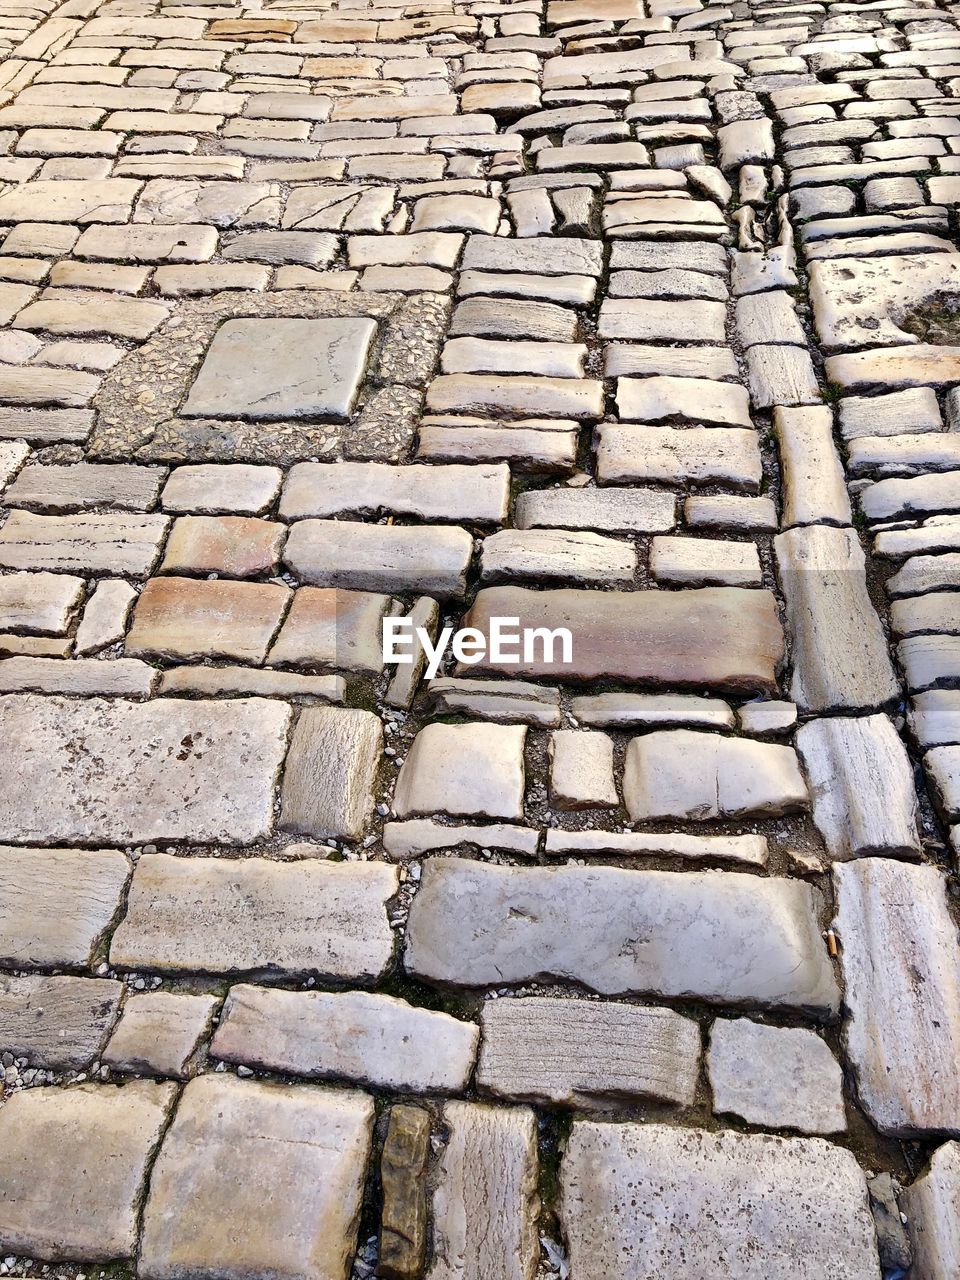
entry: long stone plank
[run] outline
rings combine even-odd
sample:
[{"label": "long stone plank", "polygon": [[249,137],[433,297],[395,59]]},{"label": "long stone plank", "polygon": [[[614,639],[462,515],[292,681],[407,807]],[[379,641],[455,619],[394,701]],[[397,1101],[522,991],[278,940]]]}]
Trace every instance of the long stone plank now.
[{"label": "long stone plank", "polygon": [[410,974],[445,986],[480,987],[553,979],[578,983],[602,994],[646,994],[768,1006],[801,1007],[824,1013],[836,1011],[839,996],[818,926],[819,893],[801,881],[728,872],[677,873],[568,866],[543,868],[499,867],[460,859],[428,860],[409,916],[405,963]]}]

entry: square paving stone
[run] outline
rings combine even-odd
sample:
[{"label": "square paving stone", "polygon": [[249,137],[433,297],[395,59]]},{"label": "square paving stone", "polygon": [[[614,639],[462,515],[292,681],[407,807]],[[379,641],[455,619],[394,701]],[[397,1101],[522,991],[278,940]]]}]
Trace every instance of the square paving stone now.
[{"label": "square paving stone", "polygon": [[139,1273],[142,1280],[244,1280],[261,1275],[276,1280],[346,1280],[354,1253],[374,1117],[374,1099],[358,1092],[252,1082],[209,1075],[190,1081],[155,1166],[146,1207]]},{"label": "square paving stone", "polygon": [[359,391],[377,324],[368,318],[309,319],[293,318],[252,319],[227,320],[217,331],[182,410],[186,416],[241,418],[295,419],[305,417],[347,418],[351,412]]},{"label": "square paving stone", "polygon": [[73,1089],[43,1088],[19,1091],[9,1098],[0,1113],[0,1249],[43,1259],[100,1262],[131,1257],[136,1249],[137,1209],[147,1165],[160,1136],[176,1090],[172,1084],[137,1081],[120,1088],[88,1084]]}]

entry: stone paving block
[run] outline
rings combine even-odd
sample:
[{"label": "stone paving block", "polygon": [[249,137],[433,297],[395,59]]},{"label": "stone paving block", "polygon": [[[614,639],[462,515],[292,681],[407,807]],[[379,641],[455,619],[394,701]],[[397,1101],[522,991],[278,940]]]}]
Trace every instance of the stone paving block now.
[{"label": "stone paving block", "polygon": [[175,1280],[187,1276],[219,1275],[224,1280],[241,1280],[255,1274],[269,1274],[279,1280],[347,1280],[355,1247],[374,1117],[374,1100],[361,1093],[240,1080],[207,1074],[188,1083],[154,1168],[144,1214],[139,1273],[143,1280]]},{"label": "stone paving block", "polygon": [[934,866],[910,866],[881,857],[835,865],[834,880],[837,897],[836,927],[842,942],[840,960],[846,986],[845,1004],[850,1012],[844,1027],[845,1050],[854,1072],[861,1106],[882,1133],[910,1135],[960,1131],[960,1083],[955,1068],[960,1036],[960,957],[956,944],[956,927],[948,913],[944,875]]},{"label": "stone paving block", "polygon": [[11,1052],[16,1057],[25,1056],[32,1066],[59,1070],[83,1070],[99,1054],[116,1019],[124,986],[115,980],[65,976],[30,975],[18,977],[0,976],[0,1052]]},{"label": "stone paving block", "polygon": [[[430,526],[382,526],[343,521],[307,519],[293,524],[285,547],[284,561],[300,580],[320,586],[364,591],[415,592],[443,596],[462,596],[473,551],[473,540],[467,531],[458,527]],[[0,553],[2,557],[2,533],[0,529]]]},{"label": "stone paving block", "polygon": [[619,799],[614,776],[614,752],[612,739],[603,733],[571,730],[560,730],[550,736],[550,801],[556,808],[573,810],[619,806]]},{"label": "stone paving block", "polygon": [[290,743],[282,791],[280,825],[285,830],[316,836],[359,838],[373,810],[376,776],[381,760],[383,733],[379,718],[369,711],[351,708],[306,708],[300,714]]},{"label": "stone paving block", "polygon": [[389,466],[383,464],[345,461],[334,464],[299,463],[289,471],[280,505],[280,516],[290,521],[311,517],[327,518],[344,515],[376,514],[379,510],[431,520],[451,520],[469,522],[499,522],[505,520],[509,501],[509,470],[505,464],[482,466]]},{"label": "stone paving block", "polygon": [[[0,1139],[5,1153],[0,1172],[0,1241],[4,1250],[56,1262],[62,1260],[102,1263],[133,1257],[137,1247],[138,1209],[150,1161],[160,1140],[175,1097],[175,1085],[136,1080],[119,1089],[110,1085],[86,1084],[69,1089],[47,1087],[19,1091],[8,1099],[0,1114]],[[70,1152],[83,1153],[82,1158],[64,1158]]]},{"label": "stone paving block", "polygon": [[0,629],[42,634],[63,635],[68,629],[70,621],[83,599],[84,591],[84,579],[64,574],[13,572],[0,577]]},{"label": "stone paving block", "polygon": [[289,709],[281,704],[253,698],[214,704],[165,699],[140,704],[94,698],[83,701],[23,694],[0,697],[0,721],[12,764],[0,780],[0,824],[8,839],[29,843],[129,844],[160,839],[233,844],[251,843],[268,835],[273,825],[276,785],[285,751]]},{"label": "stone paving block", "polygon": [[383,668],[382,621],[391,608],[391,597],[379,593],[347,591],[334,588],[303,587],[296,592],[280,631],[269,652],[270,664],[300,667],[333,667],[342,670],[378,674]]},{"label": "stone paving block", "polygon": [[127,655],[187,661],[216,657],[260,664],[265,660],[270,645],[279,628],[291,594],[287,587],[273,584],[199,580],[182,577],[150,578],[137,600],[124,648]]},{"label": "stone paving block", "polygon": [[422,728],[408,752],[398,778],[393,804],[396,814],[402,818],[439,811],[454,816],[523,819],[525,726],[472,723],[455,725],[436,723]]},{"label": "stone paving block", "polygon": [[116,1071],[184,1079],[190,1072],[191,1062],[201,1041],[208,1034],[214,1013],[220,1001],[217,996],[168,991],[158,991],[128,996],[117,1024],[102,1055],[102,1061]]},{"label": "stone paving block", "polygon": [[460,1092],[467,1086],[474,1062],[480,1032],[475,1023],[460,1021],[445,1013],[418,1008],[392,996],[363,992],[290,992],[238,984],[231,989],[210,1051],[213,1057],[258,1068],[314,1078],[348,1080],[398,1092]]},{"label": "stone paving block", "polygon": [[125,854],[111,851],[1,847],[0,852],[0,962],[13,968],[86,967],[119,910],[131,869]]},{"label": "stone paving block", "polygon": [[818,1280],[829,1272],[855,1280],[880,1280],[875,1231],[868,1204],[865,1180],[853,1154],[817,1138],[790,1138],[677,1128],[656,1124],[611,1124],[576,1120],[561,1167],[561,1221],[569,1247],[571,1272],[584,1280],[606,1280],[614,1273],[626,1280],[694,1280],[733,1269],[744,1280]]},{"label": "stone paving block", "polygon": [[537,1231],[539,1165],[538,1161],[535,1114],[527,1108],[495,1108],[476,1103],[449,1102],[444,1105],[443,1120],[449,1134],[440,1162],[438,1181],[433,1200],[433,1262],[427,1274],[428,1280],[534,1280],[539,1254]]},{"label": "stone paving block", "polygon": [[87,514],[64,516],[37,515],[21,511],[12,511],[0,531],[0,566],[18,569],[47,569],[64,572],[128,574],[137,577],[147,577],[156,561],[169,521],[162,515],[125,515]]},{"label": "stone paving block", "polygon": [[380,1169],[383,1199],[378,1264],[380,1274],[390,1280],[409,1280],[422,1274],[427,1242],[427,1209],[426,1176],[430,1153],[431,1117],[423,1108],[406,1105],[396,1105],[390,1108],[387,1131],[384,1140]]},{"label": "stone paving block", "polygon": [[397,868],[380,863],[332,863],[315,859],[286,863],[255,857],[243,859],[180,857],[156,853],[141,857],[131,886],[127,914],[111,940],[110,964],[122,968],[144,968],[169,973],[199,972],[229,974],[308,974],[369,984],[383,975],[393,955],[393,938],[384,907],[399,885]]},{"label": "stone paving block", "polygon": [[830,1134],[846,1131],[841,1068],[825,1042],[809,1029],[768,1026],[748,1019],[718,1020],[712,1024],[707,1062],[715,1114],[734,1114],[750,1124],[772,1128],[791,1128],[807,1134]]},{"label": "stone paving block", "polygon": [[667,1009],[619,1003],[528,996],[485,1001],[481,1014],[482,1044],[477,1070],[477,1086],[480,1091],[501,1098],[589,1107],[610,1099],[648,1097],[684,1105],[692,1104],[697,1083],[701,1050],[699,1029],[694,1022]]},{"label": "stone paving block", "polygon": [[677,873],[565,866],[545,868],[498,867],[456,859],[428,860],[410,912],[404,964],[412,975],[446,985],[477,987],[553,979],[575,982],[604,995],[645,993],[713,1001],[836,1010],[838,995],[818,927],[819,896],[802,881],[751,876],[732,872]]},{"label": "stone paving block", "polygon": [[960,1267],[960,1221],[956,1208],[960,1200],[960,1143],[946,1142],[934,1152],[929,1168],[902,1193],[900,1199],[913,1249],[914,1271],[930,1280],[951,1280]]},{"label": "stone paving block", "polygon": [[[270,319],[236,319],[225,321],[216,334],[181,411],[187,416],[264,418],[278,420],[312,417],[343,419],[350,415],[357,399],[377,324],[368,318],[300,319],[283,317]],[[304,367],[304,353],[310,354]]]}]

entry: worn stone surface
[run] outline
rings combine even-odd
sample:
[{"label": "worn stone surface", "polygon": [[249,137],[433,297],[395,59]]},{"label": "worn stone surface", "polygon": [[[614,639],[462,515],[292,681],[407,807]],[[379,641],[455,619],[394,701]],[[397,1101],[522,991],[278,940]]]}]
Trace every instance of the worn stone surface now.
[{"label": "worn stone surface", "polygon": [[250,986],[232,987],[210,1050],[214,1057],[274,1071],[317,1078],[345,1079],[400,1092],[459,1092],[465,1088],[473,1067],[479,1033],[475,1023],[462,1022],[446,1014],[420,1009],[393,997],[363,992],[286,992]]},{"label": "worn stone surface", "polygon": [[85,967],[120,909],[122,896],[130,874],[130,863],[121,852],[66,849],[19,848],[0,846],[0,962],[14,968]]},{"label": "worn stone surface", "polygon": [[[19,1092],[8,1099],[0,1112],[0,1132],[4,1153],[0,1176],[0,1239],[7,1250],[56,1262],[65,1259],[94,1263],[133,1258],[137,1244],[139,1203],[150,1160],[158,1144],[175,1097],[174,1085],[136,1080],[119,1089],[108,1085],[85,1084],[68,1090],[50,1087]],[[83,1151],[83,1159],[64,1159],[68,1150]]]},{"label": "worn stone surface", "polygon": [[[187,1085],[151,1176],[150,1194],[145,1208],[139,1271],[152,1280],[170,1280],[188,1274],[214,1272],[236,1280],[257,1272],[280,1276],[339,1277],[345,1275],[355,1244],[373,1122],[374,1101],[362,1093],[240,1080],[205,1074]],[[265,1196],[261,1170],[270,1168],[271,1194]]]},{"label": "worn stone surface", "polygon": [[289,710],[281,704],[251,698],[213,705],[168,699],[140,704],[98,699],[79,701],[22,694],[0,697],[0,722],[15,763],[0,780],[0,813],[7,838],[22,842],[127,843],[160,839],[183,839],[230,844],[250,844],[273,829],[276,783],[285,751]]},{"label": "worn stone surface", "polygon": [[420,731],[402,766],[394,798],[394,809],[400,818],[438,810],[455,816],[518,819],[523,817],[524,765],[523,757],[526,732],[525,727],[482,724],[449,725],[436,723],[427,726]]},{"label": "worn stone surface", "polygon": [[117,1016],[123,984],[111,979],[90,979],[81,977],[32,975],[0,978],[0,1038],[3,1051],[26,1057],[34,1066],[58,1069],[84,1069],[98,1055]]},{"label": "worn stone surface", "polygon": [[208,1034],[213,1016],[219,1002],[217,996],[158,991],[130,996],[125,1002],[122,1013],[102,1056],[103,1062],[117,1071],[141,1074],[185,1078],[201,1041]]},{"label": "worn stone surface", "polygon": [[433,1262],[427,1274],[431,1280],[533,1280],[537,1266],[538,1165],[535,1114],[527,1108],[494,1108],[476,1103],[448,1102],[443,1108],[443,1121],[450,1134],[440,1159],[439,1178],[433,1201]]},{"label": "worn stone surface", "polygon": [[373,808],[373,792],[383,739],[382,728],[377,717],[365,710],[346,708],[306,708],[299,717],[290,743],[283,783],[280,822],[283,829],[316,836],[342,836],[352,838],[360,836]]},{"label": "worn stone surface", "polygon": [[791,1128],[807,1134],[830,1134],[846,1131],[846,1122],[842,1092],[842,1070],[825,1042],[809,1029],[771,1027],[747,1019],[717,1020],[712,1024],[707,1062],[715,1114],[734,1114],[749,1123],[772,1128]]},{"label": "worn stone surface", "polygon": [[834,870],[837,899],[836,926],[842,940],[841,964],[846,985],[845,1003],[850,1012],[843,1031],[846,1050],[856,1077],[860,1102],[876,1126],[883,1132],[904,1135],[960,1131],[960,1096],[955,1064],[960,1033],[960,964],[956,944],[956,928],[948,912],[944,877],[932,866],[910,866],[879,857],[838,865]]},{"label": "worn stone surface", "polygon": [[382,975],[392,958],[393,939],[384,908],[397,889],[397,870],[382,864],[340,864],[314,860],[286,863],[259,858],[237,859],[178,858],[161,853],[141,857],[131,886],[127,914],[111,940],[110,963],[121,968],[146,968],[171,973],[307,973],[369,982]]},{"label": "worn stone surface", "polygon": [[[736,1003],[742,1002],[835,1009],[838,996],[817,925],[818,898],[808,886],[792,879],[761,879],[732,872],[676,873],[577,867],[535,868],[495,867],[452,859],[428,862],[411,911],[404,962],[411,974],[446,985],[480,986],[529,981],[538,976],[573,981],[604,994],[648,993]],[[648,938],[644,946],[630,940]]]},{"label": "worn stone surface", "polygon": [[694,1099],[700,1060],[700,1034],[696,1024],[670,1010],[610,1002],[529,997],[489,1000],[483,1005],[481,1051],[477,1069],[477,1087],[484,1093],[502,1098],[590,1107],[603,1099],[648,1097],[688,1106]]},{"label": "worn stone surface", "polygon": [[929,1276],[931,1280],[948,1280],[960,1266],[960,1226],[957,1215],[957,1204],[960,1197],[960,1144],[954,1141],[945,1143],[934,1152],[929,1168],[902,1194],[901,1200],[913,1249],[914,1266],[918,1274]]},{"label": "worn stone surface", "polygon": [[867,1201],[866,1182],[852,1154],[818,1139],[790,1139],[721,1131],[716,1133],[659,1125],[613,1124],[576,1120],[561,1168],[561,1219],[570,1249],[571,1272],[589,1280],[600,1280],[615,1272],[628,1280],[656,1275],[664,1280],[685,1280],[731,1267],[748,1280],[770,1280],[775,1277],[817,1280],[830,1270],[854,1280],[879,1280],[874,1229]]}]

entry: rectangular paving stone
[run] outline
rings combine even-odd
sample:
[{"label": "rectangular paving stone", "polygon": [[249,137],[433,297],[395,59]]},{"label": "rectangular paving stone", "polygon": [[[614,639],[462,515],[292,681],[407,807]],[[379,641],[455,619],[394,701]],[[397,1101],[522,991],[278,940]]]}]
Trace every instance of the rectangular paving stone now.
[{"label": "rectangular paving stone", "polygon": [[695,1022],[667,1009],[612,1002],[544,997],[507,998],[485,1001],[481,1012],[482,1044],[477,1070],[477,1087],[482,1092],[500,1098],[588,1107],[608,1099],[647,1097],[690,1106],[696,1090],[701,1052],[700,1031]]},{"label": "rectangular paving stone", "polygon": [[[375,525],[356,522],[308,519],[293,524],[284,551],[284,563],[304,582],[324,587],[338,587],[363,591],[398,593],[414,592],[442,596],[462,596],[473,551],[473,538],[460,527]],[[0,564],[2,560],[2,530],[0,530]]]},{"label": "rectangular paving stone", "polygon": [[20,569],[48,569],[61,572],[108,573],[144,577],[148,575],[156,562],[170,519],[160,515],[87,514],[60,516],[48,516],[13,510],[0,530],[0,567]]},{"label": "rectangular paving stone", "polygon": [[370,983],[383,975],[393,956],[393,936],[384,907],[398,887],[398,868],[380,863],[333,863],[316,859],[281,863],[258,857],[239,859],[181,857],[157,853],[140,857],[130,891],[127,914],[112,939],[110,958],[112,966],[170,972],[305,974]]},{"label": "rectangular paving stone", "polygon": [[29,975],[17,977],[0,976],[0,1052],[27,1058],[31,1066],[58,1070],[83,1070],[100,1053],[118,1014],[123,985],[116,980],[66,976]]},{"label": "rectangular paving stone", "polygon": [[420,465],[392,466],[378,463],[341,461],[333,464],[300,462],[288,472],[279,509],[280,517],[291,520],[377,513],[381,510],[402,515],[412,515],[424,520],[457,520],[467,522],[503,522],[506,518],[509,501],[510,472],[506,464],[471,466],[432,466]]},{"label": "rectangular paving stone", "polygon": [[312,836],[359,838],[373,811],[376,777],[381,761],[383,731],[379,718],[370,711],[354,708],[305,708],[300,714],[290,743],[283,783],[280,822],[282,829]]},{"label": "rectangular paving stone", "polygon": [[461,1021],[445,1013],[418,1008],[392,996],[363,992],[291,992],[239,984],[231,988],[211,1048],[212,1057],[261,1069],[314,1078],[356,1081],[373,1087],[401,1092],[459,1092],[466,1088],[473,1067],[480,1032],[475,1023]]},{"label": "rectangular paving stone", "polygon": [[362,1093],[240,1080],[229,1076],[203,1075],[187,1084],[151,1175],[138,1272],[144,1280],[184,1280],[188,1276],[241,1280],[268,1275],[277,1280],[347,1280],[354,1252],[374,1123],[374,1100]]},{"label": "rectangular paving stone", "polygon": [[567,627],[572,637],[572,659],[565,663],[559,643],[551,654],[538,645],[531,661],[498,665],[486,657],[470,670],[474,673],[497,671],[512,677],[559,678],[585,681],[606,677],[661,686],[776,692],[776,668],[783,654],[782,635],[773,598],[769,592],[730,588],[706,588],[688,591],[599,592],[573,589],[536,591],[514,586],[483,588],[464,617],[464,625],[476,627],[488,635],[492,618],[519,618],[518,629]]},{"label": "rectangular paving stone", "polygon": [[583,528],[599,530],[658,533],[671,530],[675,523],[676,498],[672,494],[657,490],[618,488],[556,488],[525,491],[518,495],[514,515],[516,528]]},{"label": "rectangular paving stone", "polygon": [[83,579],[64,574],[15,572],[0,576],[0,629],[23,631],[27,633],[61,635],[68,630],[70,621],[84,597],[85,584]]},{"label": "rectangular paving stone", "polygon": [[640,426],[603,423],[599,428],[596,455],[597,478],[603,484],[641,481],[677,485],[720,484],[753,493],[758,492],[762,476],[762,462],[756,432],[741,428]]},{"label": "rectangular paving stone", "polygon": [[102,1062],[118,1072],[134,1072],[140,1075],[168,1076],[181,1079],[192,1073],[192,1062],[201,1040],[208,1035],[213,1015],[219,1004],[219,997],[207,994],[196,995],[180,991],[153,991],[128,995],[119,1020],[102,1055]]},{"label": "rectangular paving stone", "polygon": [[251,583],[172,577],[153,577],[145,586],[136,603],[124,650],[127,655],[191,661],[213,657],[261,664],[284,616],[290,595],[289,588],[271,583]]},{"label": "rectangular paving stone", "polygon": [[308,319],[283,317],[267,319],[231,319],[219,327],[181,410],[186,416],[239,418],[296,419],[305,417],[346,418],[351,414],[359,392],[377,323],[367,318]]},{"label": "rectangular paving stone", "polygon": [[0,730],[10,753],[10,765],[0,778],[0,826],[8,840],[25,843],[129,844],[160,839],[233,844],[251,843],[271,833],[277,780],[285,752],[289,707],[255,697],[214,704],[166,698],[141,704],[95,698],[83,701],[16,693],[0,698]]},{"label": "rectangular paving stone", "polygon": [[116,510],[145,511],[155,504],[166,471],[160,468],[121,464],[93,465],[85,463],[76,463],[68,465],[27,465],[4,493],[4,502],[13,506],[52,512],[64,512],[96,507],[104,507]]},{"label": "rectangular paving stone", "polygon": [[441,1157],[433,1204],[433,1259],[426,1280],[534,1280],[539,1254],[537,1227],[539,1171],[535,1115],[528,1107],[498,1108],[458,1100],[444,1104],[443,1122],[450,1134]]},{"label": "rectangular paving stone", "polygon": [[0,963],[13,968],[86,967],[119,910],[131,869],[127,856],[117,851],[0,847]]},{"label": "rectangular paving stone", "polygon": [[586,420],[600,418],[603,412],[603,386],[596,380],[515,375],[442,374],[432,380],[427,393],[426,408],[433,413],[476,413],[500,415],[507,417],[539,416]]},{"label": "rectangular paving stone", "polygon": [[913,1250],[914,1272],[932,1280],[950,1280],[960,1271],[960,1226],[956,1211],[960,1188],[960,1144],[954,1141],[945,1143],[934,1152],[928,1170],[901,1194],[900,1202],[907,1219],[907,1225]]},{"label": "rectangular paving stone", "polygon": [[949,913],[945,879],[938,867],[913,866],[880,857],[835,865],[834,880],[837,897],[836,927],[841,940],[840,961],[846,986],[844,1002],[849,1012],[844,1028],[844,1044],[856,1078],[860,1104],[881,1132],[909,1136],[960,1131],[960,1077],[955,1069],[960,1047],[960,953],[957,946],[957,929]]},{"label": "rectangular paving stone", "polygon": [[125,223],[129,218],[133,202],[143,183],[132,179],[110,178],[101,180],[80,179],[42,180],[28,182],[0,193],[0,221],[14,223],[25,221],[80,223]]},{"label": "rectangular paving stone", "polygon": [[576,1120],[562,1161],[560,1219],[569,1248],[571,1274],[583,1280],[699,1280],[708,1275],[736,1275],[742,1280],[821,1280],[829,1274],[849,1280],[880,1280],[875,1231],[864,1176],[853,1154],[819,1139],[707,1131],[654,1124],[611,1124]]},{"label": "rectangular paving stone", "polygon": [[[176,1092],[174,1084],[134,1081],[119,1089],[112,1085],[85,1084],[74,1088],[47,1087],[16,1091],[0,1111],[0,1141],[5,1155],[0,1165],[0,1244],[4,1251],[46,1260],[103,1263],[133,1257],[137,1246],[139,1205],[149,1163],[160,1140]],[[69,1151],[83,1154],[82,1158],[64,1158]]]},{"label": "rectangular paving stone", "polygon": [[408,973],[444,985],[475,987],[552,980],[576,982],[603,995],[648,994],[733,1003],[835,1010],[839,998],[818,925],[819,893],[800,881],[728,872],[667,872],[573,867],[526,868],[494,866],[457,859],[429,860],[424,864],[421,887],[410,910],[405,957]]}]

